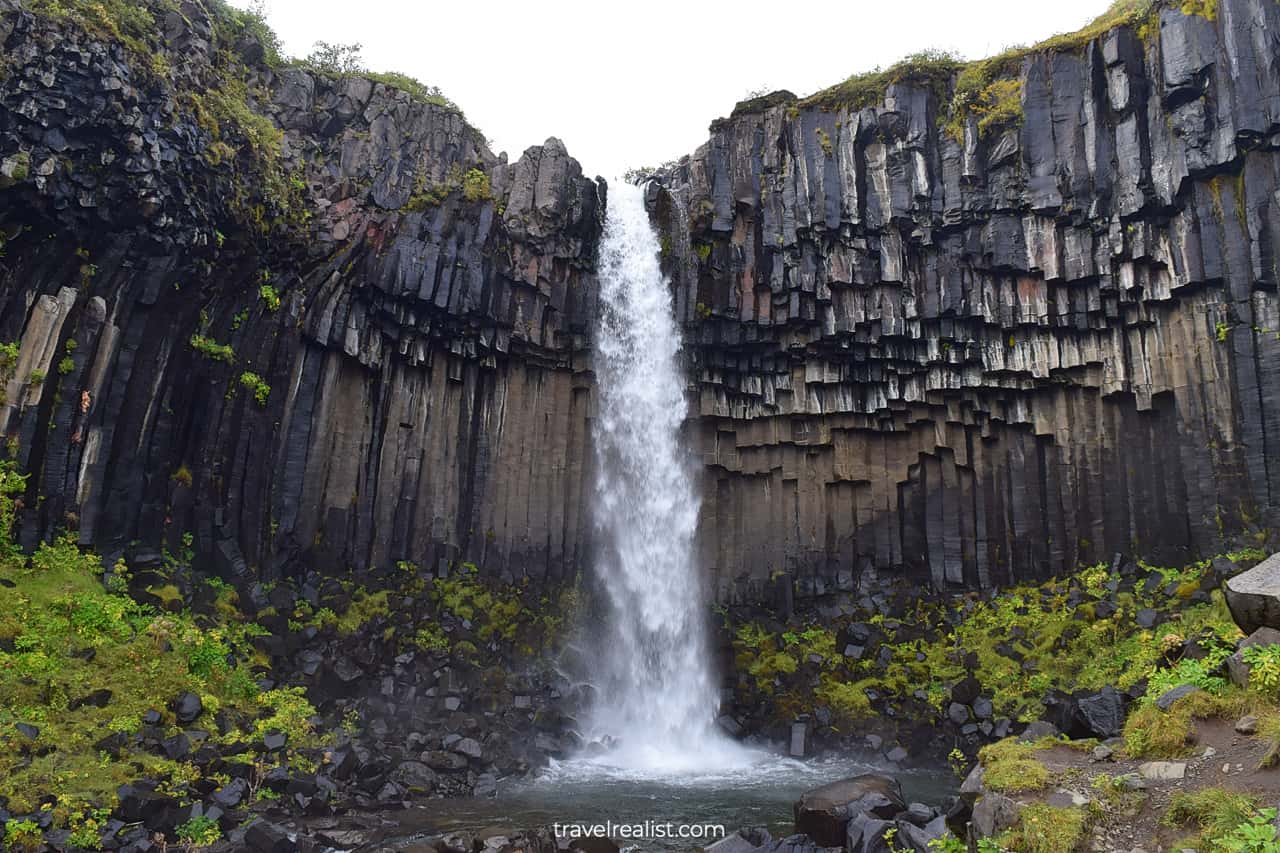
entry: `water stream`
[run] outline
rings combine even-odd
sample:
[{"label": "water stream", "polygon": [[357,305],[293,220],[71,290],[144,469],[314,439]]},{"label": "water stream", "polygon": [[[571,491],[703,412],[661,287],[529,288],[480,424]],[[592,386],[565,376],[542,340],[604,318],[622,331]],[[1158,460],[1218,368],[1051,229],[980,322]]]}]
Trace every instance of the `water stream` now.
[{"label": "water stream", "polygon": [[[579,756],[553,763],[532,778],[502,780],[497,799],[430,800],[403,816],[401,830],[437,831],[491,826],[516,829],[574,823],[720,824],[729,832],[746,825],[765,825],[778,837],[791,833],[792,805],[803,791],[840,778],[885,769],[876,756],[800,761],[733,742],[714,723],[718,700],[705,623],[708,614],[693,550],[699,502],[691,461],[679,435],[687,410],[679,359],[680,339],[668,286],[659,269],[659,245],[644,208],[642,189],[617,181],[611,185],[607,220],[600,252],[600,319],[595,342],[599,412],[595,440],[598,456],[595,515],[601,547],[598,567],[610,610],[601,620],[607,630],[590,651],[598,699],[592,717],[582,722],[588,747]],[[948,772],[896,772],[908,798],[936,804],[955,786]],[[649,837],[636,844],[639,850],[688,850],[699,843]]]},{"label": "water stream", "polygon": [[600,553],[597,570],[609,597],[608,636],[600,651],[597,710],[587,734],[612,738],[617,745],[596,762],[628,771],[668,772],[717,769],[748,763],[752,756],[722,735],[713,723],[718,696],[706,641],[706,607],[693,552],[699,500],[688,451],[679,438],[687,412],[684,378],[679,361],[680,335],[673,311],[671,291],[659,268],[659,244],[644,206],[642,189],[621,181],[612,184],[599,261],[600,305],[594,358],[600,409],[594,435],[598,463],[594,512]]}]

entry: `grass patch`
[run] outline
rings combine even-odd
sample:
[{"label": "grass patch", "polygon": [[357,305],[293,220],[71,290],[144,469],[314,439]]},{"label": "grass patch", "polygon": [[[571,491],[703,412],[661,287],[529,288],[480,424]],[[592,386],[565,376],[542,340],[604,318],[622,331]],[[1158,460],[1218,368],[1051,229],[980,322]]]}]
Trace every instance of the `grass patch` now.
[{"label": "grass patch", "polygon": [[[890,85],[906,83],[932,91],[939,105],[940,121],[948,135],[961,142],[967,118],[977,117],[980,137],[1018,126],[1023,120],[1021,67],[1026,57],[1041,53],[1068,53],[1081,51],[1089,42],[1120,26],[1135,26],[1144,41],[1157,31],[1155,0],[1116,0],[1108,10],[1077,31],[1059,34],[1034,45],[1013,47],[995,56],[968,62],[947,51],[929,50],[911,55],[887,68],[854,75],[840,83],[798,100],[788,92],[778,92],[738,103],[730,117],[758,112],[782,104],[792,104],[793,113],[805,108],[855,110],[881,103]],[[1185,0],[1182,7],[1185,14],[1199,14],[1212,20],[1216,15],[1216,0]]]},{"label": "grass patch", "polygon": [[999,848],[1014,853],[1069,853],[1079,849],[1085,838],[1088,825],[1088,816],[1082,808],[1072,807],[1057,807],[1037,803],[1024,806],[1019,814],[1019,825],[1002,834],[997,841]]},{"label": "grass patch", "polygon": [[1267,745],[1267,749],[1259,763],[1260,768],[1269,768],[1280,765],[1280,710],[1271,708],[1258,714],[1259,720],[1257,734]]},{"label": "grass patch", "polygon": [[1177,701],[1165,712],[1153,704],[1143,703],[1128,716],[1123,732],[1126,753],[1133,758],[1172,758],[1185,756],[1194,738],[1194,720],[1218,717],[1231,717],[1243,712],[1249,703],[1249,698],[1240,691],[1227,691],[1222,696],[1206,692],[1193,693]]},{"label": "grass patch", "polygon": [[989,789],[1003,793],[1016,793],[1040,790],[1049,784],[1051,777],[1049,770],[1035,757],[1042,745],[1021,742],[1015,738],[1009,738],[983,747],[979,752],[979,760],[983,767],[983,783]]},{"label": "grass patch", "polygon": [[1170,806],[1160,821],[1165,825],[1175,827],[1194,827],[1207,837],[1214,837],[1227,834],[1250,819],[1258,804],[1256,798],[1246,794],[1215,787],[1211,787],[1192,792],[1175,792],[1171,798]]},{"label": "grass patch", "polygon": [[964,65],[963,60],[953,53],[936,50],[927,50],[909,56],[885,69],[851,76],[841,83],[798,101],[798,108],[814,107],[826,110],[833,110],[842,108],[857,109],[874,105],[882,101],[889,86],[900,83],[908,83],[932,90],[940,102],[945,101],[953,77]]}]

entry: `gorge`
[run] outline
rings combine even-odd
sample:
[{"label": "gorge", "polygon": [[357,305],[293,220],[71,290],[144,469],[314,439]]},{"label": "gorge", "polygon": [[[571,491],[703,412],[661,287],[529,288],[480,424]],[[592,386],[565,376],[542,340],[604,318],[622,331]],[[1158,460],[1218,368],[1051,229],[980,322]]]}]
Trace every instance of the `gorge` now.
[{"label": "gorge", "polygon": [[[621,182],[588,177],[560,140],[498,155],[448,98],[409,78],[285,60],[260,17],[213,0],[0,0],[0,523],[0,755],[0,819],[37,824],[42,844],[113,817],[135,834],[112,850],[150,851],[147,828],[173,841],[214,802],[225,849],[372,848],[394,834],[379,822],[317,824],[446,798],[431,823],[544,768],[562,787],[662,777],[664,798],[688,775],[702,800],[784,778],[787,792],[871,767],[900,773],[929,805],[877,814],[902,839],[949,820],[954,832],[1018,791],[991,787],[1013,737],[1039,725],[1132,762],[1186,756],[1147,737],[1154,702],[1187,687],[1160,712],[1191,726],[1187,692],[1226,696],[1211,718],[1275,717],[1274,699],[1250,686],[1247,642],[1231,617],[1223,584],[1274,549],[1280,518],[1280,6],[1272,0],[1122,1],[1083,30],[973,63],[930,51],[802,98],[783,90],[741,101],[694,153]],[[922,784],[950,761],[986,788]],[[1043,744],[1061,780],[1080,770],[1057,741]],[[1278,785],[1260,744],[1258,797]],[[248,811],[299,820],[291,836]],[[520,849],[556,850],[553,838],[526,836]],[[747,820],[745,798],[715,801]]]}]

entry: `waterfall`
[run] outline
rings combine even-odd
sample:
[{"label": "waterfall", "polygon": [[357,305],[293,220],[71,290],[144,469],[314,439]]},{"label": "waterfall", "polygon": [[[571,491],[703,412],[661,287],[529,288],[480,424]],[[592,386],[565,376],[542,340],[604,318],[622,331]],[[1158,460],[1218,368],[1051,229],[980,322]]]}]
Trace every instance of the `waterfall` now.
[{"label": "waterfall", "polygon": [[678,770],[727,761],[746,753],[722,735],[714,724],[718,692],[711,670],[705,623],[707,612],[693,549],[699,502],[689,455],[679,439],[686,413],[685,382],[679,363],[680,340],[668,284],[659,268],[659,244],[648,218],[641,188],[620,182],[612,184],[599,262],[600,306],[594,356],[600,410],[595,428],[597,467],[594,512],[599,548],[598,567],[610,604],[601,656],[604,669],[595,729],[610,734],[619,744],[604,758],[612,765],[641,770]]}]

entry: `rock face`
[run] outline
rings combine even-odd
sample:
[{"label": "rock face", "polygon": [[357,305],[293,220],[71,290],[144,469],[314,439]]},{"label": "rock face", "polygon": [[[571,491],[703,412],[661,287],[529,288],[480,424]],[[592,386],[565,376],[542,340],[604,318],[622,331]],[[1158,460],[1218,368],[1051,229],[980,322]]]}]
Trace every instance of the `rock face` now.
[{"label": "rock face", "polygon": [[1224,581],[1223,587],[1224,594],[1233,618],[1247,635],[1263,627],[1280,629],[1280,553],[1276,553],[1251,569]]},{"label": "rock face", "polygon": [[144,566],[192,534],[195,556],[228,575],[280,576],[304,567],[336,571],[408,561],[435,569],[450,560],[470,560],[496,573],[554,577],[575,573],[585,553],[584,493],[592,396],[586,353],[594,310],[594,259],[605,195],[554,138],[507,164],[453,106],[362,77],[335,77],[265,63],[263,48],[227,10],[187,0],[176,13],[159,3],[138,48],[68,18],[52,20],[12,0],[0,0],[4,71],[0,76],[0,339],[20,344],[5,372],[0,424],[30,481],[20,526],[26,544],[69,527],[83,543]]},{"label": "rock face", "polygon": [[746,104],[713,126],[709,143],[658,176],[649,196],[684,327],[699,416],[692,430],[705,471],[700,553],[722,601],[760,598],[774,573],[789,572],[802,596],[852,588],[871,569],[890,569],[938,586],[979,587],[1052,574],[1133,550],[1177,559],[1220,551],[1222,536],[1253,524],[1275,526],[1280,487],[1280,347],[1277,269],[1280,103],[1280,7],[1266,0],[1221,0],[1214,21],[1162,7],[1145,27],[1120,27],[1073,50],[1029,53],[1014,76],[1022,88],[1020,127],[983,134],[970,118],[958,140],[941,127],[950,101],[933,86],[899,81],[874,105],[799,102],[785,95]]}]

